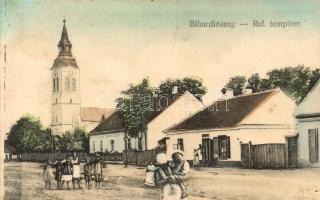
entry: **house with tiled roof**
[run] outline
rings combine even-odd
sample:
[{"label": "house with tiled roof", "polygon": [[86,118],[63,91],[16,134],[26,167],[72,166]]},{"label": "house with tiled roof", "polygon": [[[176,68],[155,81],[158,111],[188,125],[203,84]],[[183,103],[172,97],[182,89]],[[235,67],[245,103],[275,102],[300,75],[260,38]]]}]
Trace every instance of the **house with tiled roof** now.
[{"label": "house with tiled roof", "polygon": [[202,144],[202,149],[201,154],[205,163],[209,165],[236,165],[240,164],[241,158],[241,143],[263,144],[274,143],[285,143],[285,137],[294,134],[294,126],[295,122],[293,114],[296,106],[294,101],[290,98],[281,90],[273,90],[264,92],[248,94],[218,100],[189,117],[170,127],[164,131],[169,139],[167,141],[167,152],[169,156],[175,149],[182,149],[185,153],[185,159],[189,160],[193,160],[194,156],[194,150],[199,149],[199,145]]},{"label": "house with tiled roof", "polygon": [[300,166],[315,166],[320,167],[319,153],[320,149],[319,148],[319,140],[320,118],[320,80],[318,80],[314,86],[303,99],[298,106],[296,111],[295,116],[298,122],[296,131],[298,134],[298,162]]},{"label": "house with tiled roof", "polygon": [[[159,105],[155,109],[154,115],[150,119],[147,125],[147,130],[145,133],[141,133],[135,138],[130,138],[128,144],[128,149],[145,150],[149,150],[157,147],[160,140],[165,141],[167,136],[162,131],[169,127],[194,113],[195,112],[204,107],[204,106],[194,95],[187,91],[184,93],[176,96],[170,100],[165,97],[159,97],[157,101]],[[124,119],[119,110],[115,112],[99,124],[90,134],[90,151],[91,153],[99,151],[113,151],[122,152],[125,148],[124,138],[125,124]]]}]

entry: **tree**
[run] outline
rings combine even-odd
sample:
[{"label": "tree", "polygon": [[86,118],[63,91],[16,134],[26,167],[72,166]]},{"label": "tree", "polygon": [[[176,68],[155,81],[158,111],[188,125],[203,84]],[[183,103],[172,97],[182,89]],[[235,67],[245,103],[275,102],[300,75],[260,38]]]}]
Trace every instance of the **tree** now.
[{"label": "tree", "polygon": [[202,101],[202,96],[206,94],[207,90],[207,88],[203,85],[203,81],[201,78],[193,77],[186,77],[181,80],[179,79],[168,79],[160,84],[159,86],[159,90],[157,92],[158,95],[163,95],[169,97],[169,99],[173,99],[176,94],[173,94],[173,88],[177,86],[177,94],[182,94],[187,90],[197,98]]},{"label": "tree", "polygon": [[278,87],[285,91],[291,96],[298,102],[300,101],[302,97],[306,95],[309,90],[311,86],[312,82],[314,82],[318,75],[319,70],[315,70],[314,72],[308,67],[302,66],[304,65],[300,65],[296,67],[287,67],[279,69],[275,69],[267,73],[268,77],[269,75],[269,80],[273,88],[274,87]]},{"label": "tree", "polygon": [[76,128],[73,132],[68,131],[66,132],[61,136],[54,136],[55,151],[65,152],[78,151],[82,151],[89,152],[89,138],[85,130],[84,130],[80,128]]},{"label": "tree", "polygon": [[18,153],[28,152],[41,151],[47,151],[51,149],[50,136],[50,129],[46,129],[44,130],[41,123],[39,119],[29,114],[27,114],[23,116],[12,126],[7,139],[8,143],[16,149]]},{"label": "tree", "polygon": [[[137,137],[139,133],[145,133],[147,128],[147,124],[152,116],[154,112],[153,99],[154,93],[154,89],[149,86],[149,80],[145,77],[140,84],[136,85],[131,84],[128,90],[121,92],[126,97],[118,98],[117,101],[117,107],[121,112],[123,116],[125,124],[125,134],[124,138],[125,146],[126,158],[127,156],[127,151],[128,151],[127,147],[128,139],[132,137]],[[126,164],[127,167],[127,161]]]},{"label": "tree", "polygon": [[260,91],[261,84],[262,80],[260,78],[258,73],[253,73],[255,74],[252,74],[250,78],[248,80],[248,84],[247,88],[248,88],[252,89],[252,92],[256,92]]},{"label": "tree", "polygon": [[246,76],[235,76],[230,78],[228,83],[224,86],[227,88],[229,88],[233,89],[234,96],[236,96],[241,95],[245,87],[245,85],[247,81],[248,80],[244,77]]}]

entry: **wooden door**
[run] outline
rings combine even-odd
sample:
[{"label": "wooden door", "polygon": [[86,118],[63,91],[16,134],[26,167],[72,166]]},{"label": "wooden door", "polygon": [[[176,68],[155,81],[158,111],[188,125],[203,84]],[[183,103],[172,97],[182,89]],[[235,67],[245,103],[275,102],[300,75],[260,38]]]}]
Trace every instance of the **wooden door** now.
[{"label": "wooden door", "polygon": [[210,142],[209,138],[203,138],[202,140],[203,156],[202,154],[204,165],[204,166],[208,166],[210,162]]},{"label": "wooden door", "polygon": [[289,137],[288,140],[288,167],[296,167],[298,166],[297,153],[298,149],[297,148],[297,144],[298,136],[294,136],[296,137]]}]

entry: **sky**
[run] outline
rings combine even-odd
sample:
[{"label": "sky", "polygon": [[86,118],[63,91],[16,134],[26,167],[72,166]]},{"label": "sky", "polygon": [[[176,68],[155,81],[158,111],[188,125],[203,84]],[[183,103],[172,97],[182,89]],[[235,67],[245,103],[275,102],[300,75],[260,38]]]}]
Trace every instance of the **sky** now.
[{"label": "sky", "polygon": [[[294,0],[279,1],[223,0],[186,0],[182,1],[156,0],[115,1],[101,0],[49,0],[45,1],[37,0],[1,0],[1,13],[6,15],[0,19],[1,49],[5,43],[7,60],[5,74],[6,87],[5,94],[4,132],[8,132],[12,124],[26,112],[39,117],[45,126],[49,126],[51,98],[51,67],[58,53],[57,45],[60,38],[63,24],[62,20],[65,16],[68,33],[73,46],[72,51],[80,69],[81,79],[81,96],[82,106],[103,107],[114,107],[116,98],[120,96],[120,91],[127,89],[130,83],[137,83],[147,76],[154,87],[168,78],[182,78],[188,76],[200,76],[209,90],[204,102],[208,102],[217,97],[219,91],[227,82],[230,77],[237,75],[249,75],[256,72],[262,75],[274,68],[303,64],[312,68],[319,67],[320,61],[320,2],[311,0],[306,2]],[[190,28],[190,20],[236,22],[236,28]],[[253,20],[264,20],[267,25],[271,21],[300,21],[301,27],[277,28],[252,26]],[[239,23],[249,23],[240,27]]]}]

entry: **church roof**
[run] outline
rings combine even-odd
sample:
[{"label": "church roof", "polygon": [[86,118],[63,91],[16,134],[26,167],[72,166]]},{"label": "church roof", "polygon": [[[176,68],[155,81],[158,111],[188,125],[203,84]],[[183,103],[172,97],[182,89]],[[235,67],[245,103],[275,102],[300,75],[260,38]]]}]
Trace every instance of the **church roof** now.
[{"label": "church roof", "polygon": [[115,109],[110,108],[106,108],[90,107],[81,107],[81,121],[95,122],[99,122],[107,118],[115,112]]},{"label": "church roof", "polygon": [[220,128],[226,128],[235,126],[243,120],[247,116],[256,109],[266,100],[280,92],[276,90],[269,91],[234,97],[229,99],[219,100],[216,101],[212,104],[201,110],[190,117],[179,123],[165,130],[165,132],[173,132],[180,131],[197,130],[209,129]]}]

